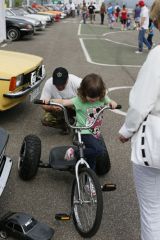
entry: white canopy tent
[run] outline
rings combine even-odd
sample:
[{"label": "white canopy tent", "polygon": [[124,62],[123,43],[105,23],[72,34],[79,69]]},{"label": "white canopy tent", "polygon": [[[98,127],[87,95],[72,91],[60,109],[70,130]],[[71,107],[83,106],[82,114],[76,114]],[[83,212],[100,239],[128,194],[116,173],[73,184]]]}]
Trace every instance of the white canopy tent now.
[{"label": "white canopy tent", "polygon": [[6,38],[6,28],[5,13],[5,2],[4,0],[0,0],[0,42],[3,42]]}]

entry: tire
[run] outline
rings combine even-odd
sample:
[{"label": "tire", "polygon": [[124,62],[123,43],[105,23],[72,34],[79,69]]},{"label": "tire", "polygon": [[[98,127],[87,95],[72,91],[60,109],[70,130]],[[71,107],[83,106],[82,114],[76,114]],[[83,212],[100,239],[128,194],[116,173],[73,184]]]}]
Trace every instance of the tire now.
[{"label": "tire", "polygon": [[20,39],[20,32],[18,28],[14,27],[10,28],[7,30],[7,38],[12,41],[16,41]]},{"label": "tire", "polygon": [[24,180],[29,180],[33,178],[36,174],[38,169],[39,164],[41,155],[41,141],[38,136],[33,135],[29,135],[24,138],[24,139],[21,147],[19,160],[18,163],[18,170],[20,178]]},{"label": "tire", "polygon": [[108,173],[111,168],[111,164],[110,159],[107,148],[104,141],[103,137],[101,135],[101,143],[104,149],[104,151],[102,155],[98,156],[97,155],[96,162],[96,174],[100,176],[105,174]]},{"label": "tire", "polygon": [[6,232],[4,231],[0,231],[0,238],[3,239],[7,239],[7,237],[8,237]]},{"label": "tire", "polygon": [[[78,196],[78,188],[76,178],[74,180],[72,188],[71,199],[71,206],[73,217],[73,221],[76,229],[81,236],[85,238],[90,238],[95,235],[98,230],[100,226],[103,212],[103,199],[102,194],[101,187],[97,178],[96,174],[90,169],[85,168],[80,171],[79,176],[80,189],[81,197],[82,202],[80,203]],[[96,195],[92,195],[92,192],[88,193],[85,188],[88,182],[90,185],[91,181],[93,185],[95,190]]]}]

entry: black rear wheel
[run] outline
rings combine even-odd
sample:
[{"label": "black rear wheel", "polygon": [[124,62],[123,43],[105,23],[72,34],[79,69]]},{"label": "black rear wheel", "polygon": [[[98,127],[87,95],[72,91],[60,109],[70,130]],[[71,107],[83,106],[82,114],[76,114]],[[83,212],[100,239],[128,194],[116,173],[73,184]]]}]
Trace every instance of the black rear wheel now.
[{"label": "black rear wheel", "polygon": [[96,174],[90,169],[85,169],[87,168],[80,170],[79,176],[80,198],[79,200],[78,187],[76,179],[74,180],[72,188],[71,200],[71,204],[73,216],[73,221],[76,228],[80,235],[85,238],[89,238],[95,235],[98,230],[100,226],[103,212],[103,199],[102,194],[101,187],[98,180]]},{"label": "black rear wheel", "polygon": [[38,136],[33,135],[29,135],[24,138],[24,139],[21,147],[19,160],[18,163],[18,170],[20,178],[21,178],[24,180],[29,180],[35,176],[37,172],[39,163],[40,162],[41,152],[41,141]]}]

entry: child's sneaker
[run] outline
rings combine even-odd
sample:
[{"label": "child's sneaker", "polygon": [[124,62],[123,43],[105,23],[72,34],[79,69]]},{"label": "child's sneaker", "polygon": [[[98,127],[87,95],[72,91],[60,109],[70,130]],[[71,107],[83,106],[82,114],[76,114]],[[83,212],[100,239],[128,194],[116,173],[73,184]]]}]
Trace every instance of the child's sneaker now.
[{"label": "child's sneaker", "polygon": [[64,158],[64,159],[69,161],[70,160],[74,160],[74,149],[73,148],[69,148],[66,152]]},{"label": "child's sneaker", "polygon": [[85,191],[90,195],[91,193],[91,196],[96,196],[96,193],[95,188],[92,182],[88,183],[87,183],[84,188],[85,188]]}]

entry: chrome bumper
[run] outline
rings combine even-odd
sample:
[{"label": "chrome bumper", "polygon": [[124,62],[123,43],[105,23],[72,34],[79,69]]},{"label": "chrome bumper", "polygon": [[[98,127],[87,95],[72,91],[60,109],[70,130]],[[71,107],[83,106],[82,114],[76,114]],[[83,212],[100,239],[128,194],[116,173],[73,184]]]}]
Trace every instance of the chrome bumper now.
[{"label": "chrome bumper", "polygon": [[7,98],[14,99],[20,98],[28,94],[38,87],[42,82],[46,76],[46,72],[44,72],[43,76],[37,81],[36,82],[34,85],[30,85],[26,87],[26,88],[22,90],[17,92],[13,92],[12,94],[12,92],[3,94],[3,96]]}]

